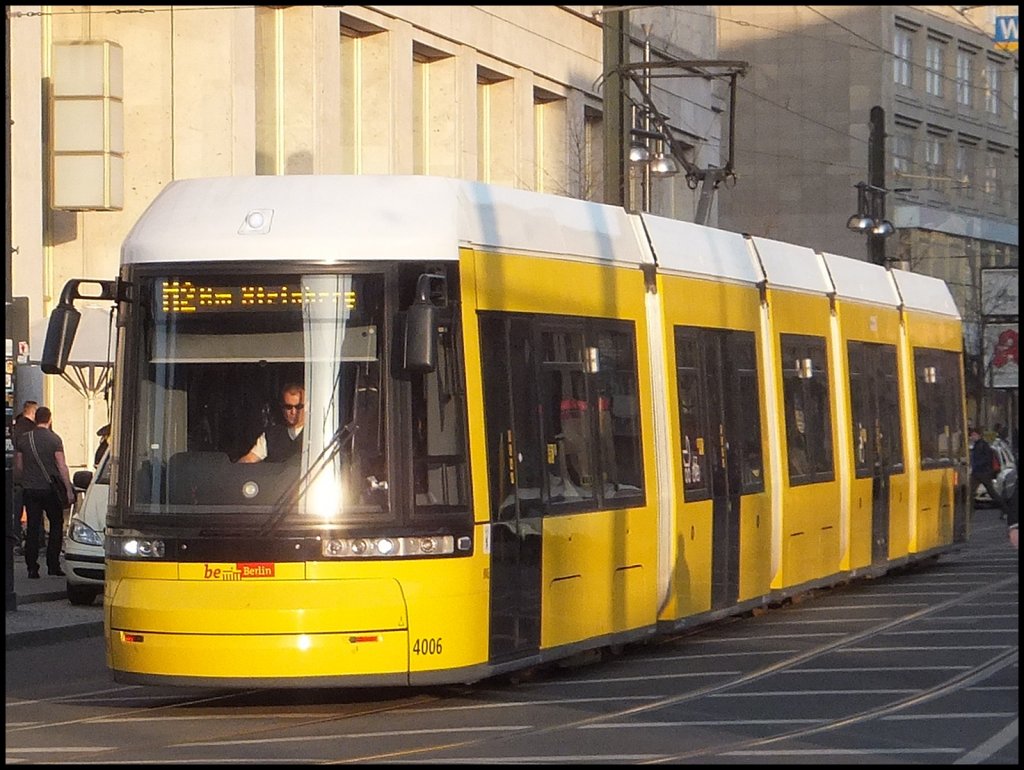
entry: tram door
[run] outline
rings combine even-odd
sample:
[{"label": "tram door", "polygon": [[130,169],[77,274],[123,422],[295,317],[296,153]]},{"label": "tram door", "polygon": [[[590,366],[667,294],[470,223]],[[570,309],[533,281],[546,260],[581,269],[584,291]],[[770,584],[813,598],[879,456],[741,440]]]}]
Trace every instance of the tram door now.
[{"label": "tram door", "polygon": [[490,625],[489,658],[492,664],[536,654],[540,643],[542,496],[542,462],[528,448],[541,446],[536,414],[527,405],[537,403],[536,388],[528,373],[535,370],[532,332],[522,320],[499,315],[481,314],[480,328],[490,510]]},{"label": "tram door", "polygon": [[735,604],[739,593],[739,560],[740,508],[743,483],[743,446],[759,446],[760,427],[757,412],[754,335],[747,332],[679,327],[676,331],[677,361],[681,411],[680,416],[687,466],[684,473],[685,498],[688,502],[711,498],[712,506],[711,608],[716,609]]},{"label": "tram door", "polygon": [[889,541],[891,476],[903,470],[901,427],[898,394],[896,346],[872,343],[849,342],[849,350],[855,465],[856,474],[860,479],[870,474],[872,482],[872,564],[882,564],[888,559]]}]

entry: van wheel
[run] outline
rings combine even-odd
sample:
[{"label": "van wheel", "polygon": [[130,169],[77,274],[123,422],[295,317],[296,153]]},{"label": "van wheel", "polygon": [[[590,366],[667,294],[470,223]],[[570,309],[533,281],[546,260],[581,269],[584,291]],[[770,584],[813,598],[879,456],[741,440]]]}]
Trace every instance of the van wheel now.
[{"label": "van wheel", "polygon": [[89,586],[81,586],[68,584],[66,587],[66,592],[69,602],[74,605],[91,605],[99,594],[99,589]]}]

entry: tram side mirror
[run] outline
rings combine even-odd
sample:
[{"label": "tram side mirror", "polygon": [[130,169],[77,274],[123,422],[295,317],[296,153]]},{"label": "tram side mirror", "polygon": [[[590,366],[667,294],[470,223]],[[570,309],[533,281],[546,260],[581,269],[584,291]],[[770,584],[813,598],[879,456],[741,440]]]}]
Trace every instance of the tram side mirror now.
[{"label": "tram side mirror", "polygon": [[46,374],[62,374],[69,360],[81,314],[73,306],[60,303],[51,311],[41,362],[41,369]]},{"label": "tram side mirror", "polygon": [[416,297],[406,314],[403,353],[403,366],[406,372],[415,373],[428,373],[436,370],[438,337],[437,333],[438,309],[431,299],[431,281],[445,282],[445,275],[430,273],[423,273],[417,278]]},{"label": "tram side mirror", "polygon": [[[123,299],[121,282],[115,280],[71,279],[65,284],[58,303],[51,313],[40,364],[44,374],[62,374],[68,363],[81,315],[74,307],[75,299],[119,301]],[[98,287],[97,293],[82,292],[82,286]]]},{"label": "tram side mirror", "polygon": [[407,311],[405,331],[403,368],[408,372],[428,373],[435,370],[437,355],[437,322],[438,308],[428,301],[417,299]]}]

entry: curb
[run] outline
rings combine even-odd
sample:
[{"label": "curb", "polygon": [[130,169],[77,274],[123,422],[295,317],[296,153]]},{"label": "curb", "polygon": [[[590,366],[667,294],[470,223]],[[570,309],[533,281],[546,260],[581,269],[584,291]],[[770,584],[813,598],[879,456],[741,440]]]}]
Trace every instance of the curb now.
[{"label": "curb", "polygon": [[65,600],[67,599],[66,589],[58,591],[53,591],[22,595],[16,593],[16,601],[18,606],[25,604]]},{"label": "curb", "polygon": [[8,633],[6,637],[5,650],[11,650],[20,649],[25,647],[77,640],[94,636],[102,636],[104,626],[103,621],[93,622],[50,628]]}]

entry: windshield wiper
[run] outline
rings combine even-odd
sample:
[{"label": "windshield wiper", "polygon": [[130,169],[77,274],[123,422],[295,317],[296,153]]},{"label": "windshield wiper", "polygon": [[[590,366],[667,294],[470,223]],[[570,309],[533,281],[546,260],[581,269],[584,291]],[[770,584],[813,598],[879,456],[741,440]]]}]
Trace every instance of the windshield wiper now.
[{"label": "windshield wiper", "polygon": [[319,474],[324,471],[339,453],[345,441],[353,441],[360,426],[353,420],[339,428],[310,465],[307,471],[301,475],[286,488],[274,506],[274,511],[261,532],[264,536],[272,533],[291,512],[297,504],[300,497],[300,490]]}]

